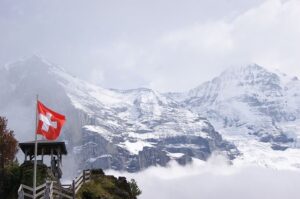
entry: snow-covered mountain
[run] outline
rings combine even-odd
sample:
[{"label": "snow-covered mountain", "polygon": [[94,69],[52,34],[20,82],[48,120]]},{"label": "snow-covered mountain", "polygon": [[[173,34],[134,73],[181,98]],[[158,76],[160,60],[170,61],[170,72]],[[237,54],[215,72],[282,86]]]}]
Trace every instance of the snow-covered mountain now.
[{"label": "snow-covered mountain", "polygon": [[145,88],[129,90],[119,90],[105,89],[83,81],[39,57],[35,56],[28,59],[19,61],[0,68],[0,115],[6,116],[9,120],[9,126],[14,129],[18,138],[23,141],[33,140],[35,109],[35,96],[39,93],[39,98],[47,105],[67,116],[67,122],[61,137],[67,143],[71,158],[75,157],[81,168],[100,167],[135,172],[152,165],[166,165],[172,158],[181,164],[185,164],[195,158],[206,160],[214,151],[227,154],[234,164],[254,163],[267,167],[290,169],[300,169],[300,151],[298,142],[300,135],[300,82],[297,77],[292,77],[277,71],[270,71],[255,64],[239,67],[230,68],[217,77],[185,93],[161,93]]},{"label": "snow-covered mountain", "polygon": [[[300,82],[297,77],[291,77],[277,71],[270,71],[253,63],[252,65],[231,68],[225,71],[219,76],[185,93],[168,93],[167,96],[172,98],[188,109],[207,118],[222,135],[226,139],[232,141],[236,145],[243,155],[241,156],[244,160],[257,163],[266,166],[270,166],[278,168],[294,168],[300,165],[299,147],[298,142],[300,134]],[[236,161],[240,161],[239,157]]]},{"label": "snow-covered mountain", "polygon": [[67,142],[71,157],[76,157],[76,161],[82,167],[88,168],[93,167],[111,168],[119,170],[125,170],[133,172],[154,165],[166,165],[169,160],[174,159],[183,165],[195,158],[205,160],[215,151],[227,154],[230,159],[234,159],[239,153],[235,146],[229,142],[223,140],[221,136],[208,121],[199,114],[191,111],[176,101],[167,96],[153,90],[144,88],[124,91],[104,89],[81,80],[69,74],[62,69],[34,55],[34,57],[9,64],[0,69],[0,114],[8,117],[10,127],[15,130],[17,137],[21,140],[32,140],[33,136],[35,95],[39,93],[39,98],[47,105],[68,117],[61,138]]}]

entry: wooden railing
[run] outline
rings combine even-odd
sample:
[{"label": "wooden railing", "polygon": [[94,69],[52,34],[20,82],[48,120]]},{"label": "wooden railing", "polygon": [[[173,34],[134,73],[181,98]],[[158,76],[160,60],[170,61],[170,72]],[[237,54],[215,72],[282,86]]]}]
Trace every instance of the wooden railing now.
[{"label": "wooden railing", "polygon": [[[33,198],[33,188],[25,185],[21,184],[18,190],[18,197],[19,199],[28,198]],[[41,198],[43,198],[46,188],[48,182],[46,183],[45,183],[37,187],[36,188],[36,199]]]},{"label": "wooden railing", "polygon": [[[59,195],[60,198],[75,199],[76,194],[83,184],[90,181],[91,179],[91,171],[89,170],[84,170],[81,174],[72,181],[72,184],[60,184],[55,181],[48,181],[45,183],[41,185],[36,188],[36,195],[35,199],[52,199]],[[18,199],[22,199],[33,198],[33,188],[25,185],[21,184],[18,190]]]}]

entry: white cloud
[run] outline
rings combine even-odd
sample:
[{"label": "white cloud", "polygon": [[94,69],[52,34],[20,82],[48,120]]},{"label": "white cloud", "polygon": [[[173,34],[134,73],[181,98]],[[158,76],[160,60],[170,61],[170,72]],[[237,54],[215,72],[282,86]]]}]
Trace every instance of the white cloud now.
[{"label": "white cloud", "polygon": [[266,199],[281,199],[286,198],[291,199],[295,199],[299,198],[300,191],[297,186],[300,184],[300,173],[295,171],[276,170],[251,166],[238,167],[226,165],[219,157],[214,157],[209,162],[205,163],[198,161],[190,165],[183,167],[172,163],[168,168],[156,167],[151,168],[136,174],[120,173],[111,171],[107,172],[116,175],[127,176],[128,179],[132,178],[136,179],[139,186],[144,193],[138,199],[151,199],[155,198],[160,199],[197,199],[201,198],[210,199]]},{"label": "white cloud", "polygon": [[175,2],[170,0],[163,1],[140,1],[134,0],[129,3],[121,1],[117,4],[112,2],[92,1],[88,4],[79,2],[54,0],[50,3],[45,1],[38,3],[32,0],[26,3],[12,3],[8,1],[0,2],[0,44],[0,64],[6,60],[13,60],[21,56],[27,56],[36,52],[44,56],[78,76],[106,87],[121,88],[149,87],[162,91],[180,91],[192,88],[222,72],[226,67],[256,62],[267,67],[278,68],[285,72],[300,75],[300,57],[298,53],[300,49],[300,0],[256,0],[234,1],[223,0]]},{"label": "white cloud", "polygon": [[250,64],[254,62],[269,68],[278,68],[285,72],[300,75],[300,58],[297,54],[300,50],[300,15],[300,1],[292,0],[283,2],[279,0],[269,0],[260,5],[259,7],[253,8],[242,14],[232,19],[224,19],[197,24],[181,29],[169,32],[163,35],[155,50],[156,65],[161,65],[162,69],[152,81],[151,86],[157,89],[174,90],[178,89],[181,90],[188,89],[198,84],[202,81],[211,78],[225,68],[234,65]]}]

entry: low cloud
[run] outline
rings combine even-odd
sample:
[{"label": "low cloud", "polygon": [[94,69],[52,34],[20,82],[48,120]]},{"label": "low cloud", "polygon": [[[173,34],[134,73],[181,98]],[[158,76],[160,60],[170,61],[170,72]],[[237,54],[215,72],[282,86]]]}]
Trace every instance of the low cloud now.
[{"label": "low cloud", "polygon": [[300,194],[298,187],[300,183],[300,171],[275,170],[268,168],[263,168],[251,165],[241,167],[237,167],[232,165],[228,165],[224,159],[219,157],[214,157],[207,162],[197,161],[192,164],[184,167],[180,166],[173,162],[167,167],[153,167],[139,173],[133,174],[110,171],[106,173],[134,178],[143,192],[139,199],[197,199],[201,198],[208,199],[264,199],[298,199]]}]

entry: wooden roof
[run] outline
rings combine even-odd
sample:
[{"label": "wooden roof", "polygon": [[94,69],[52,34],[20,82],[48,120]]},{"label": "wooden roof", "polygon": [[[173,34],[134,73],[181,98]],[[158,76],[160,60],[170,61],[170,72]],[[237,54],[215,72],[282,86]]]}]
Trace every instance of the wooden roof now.
[{"label": "wooden roof", "polygon": [[[67,151],[66,149],[65,142],[61,142],[45,141],[38,141],[38,146],[37,155],[41,155],[43,150],[43,154],[46,155],[51,155],[51,150],[53,150],[53,155],[57,155],[61,154],[63,155],[67,155]],[[27,142],[19,143],[19,146],[25,155],[25,152],[27,152],[27,155],[34,155],[34,151],[35,143],[34,141],[30,142]]]}]

